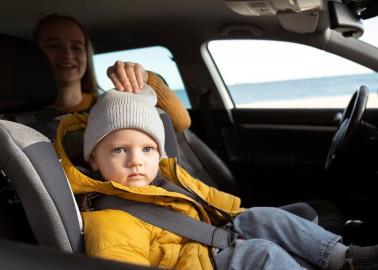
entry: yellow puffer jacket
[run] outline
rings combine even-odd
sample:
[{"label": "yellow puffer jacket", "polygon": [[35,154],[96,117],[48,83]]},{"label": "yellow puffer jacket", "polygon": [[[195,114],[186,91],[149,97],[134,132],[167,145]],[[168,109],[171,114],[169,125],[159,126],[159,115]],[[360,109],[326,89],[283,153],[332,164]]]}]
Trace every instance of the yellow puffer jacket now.
[{"label": "yellow puffer jacket", "polygon": [[[103,211],[82,212],[84,224],[84,233],[86,252],[90,255],[132,263],[165,268],[186,269],[212,269],[211,256],[211,249],[204,245],[189,240],[157,227],[144,222],[123,211],[117,210],[101,210]],[[152,203],[168,207],[196,219],[201,218],[210,224],[210,219],[201,205],[181,193],[171,192],[157,186],[137,187],[127,187],[111,181],[107,182],[96,181],[83,174],[72,164],[63,148],[62,142],[65,134],[85,128],[87,116],[81,115],[70,115],[62,119],[58,128],[55,146],[74,193],[98,192],[109,195],[113,195],[132,200]],[[168,180],[194,192],[211,206],[226,212],[232,215],[236,215],[242,211],[239,198],[210,187],[189,175],[186,171],[176,164],[176,159],[162,159],[160,163],[160,173]]]}]

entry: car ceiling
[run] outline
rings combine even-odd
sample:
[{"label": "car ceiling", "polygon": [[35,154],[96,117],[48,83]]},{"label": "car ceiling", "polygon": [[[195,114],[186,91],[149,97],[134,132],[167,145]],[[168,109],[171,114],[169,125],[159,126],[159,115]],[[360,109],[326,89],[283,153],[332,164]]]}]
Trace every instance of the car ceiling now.
[{"label": "car ceiling", "polygon": [[[189,1],[169,0],[160,0],[156,1],[144,0],[68,0],[62,1],[40,0],[5,0],[0,11],[0,32],[30,38],[32,30],[36,22],[48,14],[55,13],[73,16],[79,20],[88,31],[97,51],[109,51],[123,47],[144,46],[158,44],[198,42],[221,37],[223,29],[229,25],[238,26],[253,25],[258,27],[266,37],[281,37],[289,39],[297,34],[284,31],[275,16],[242,16],[230,10],[225,4],[223,0],[193,0]],[[328,18],[323,11],[318,29],[324,29],[324,25],[328,23]],[[250,31],[234,31],[233,36],[252,35]]]}]

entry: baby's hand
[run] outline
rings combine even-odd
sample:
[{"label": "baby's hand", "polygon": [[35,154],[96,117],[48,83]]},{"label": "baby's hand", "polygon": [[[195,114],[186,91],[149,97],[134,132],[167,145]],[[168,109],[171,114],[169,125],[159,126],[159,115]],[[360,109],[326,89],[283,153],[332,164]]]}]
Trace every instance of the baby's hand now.
[{"label": "baby's hand", "polygon": [[139,93],[145,84],[148,80],[148,74],[141,65],[137,63],[119,61],[118,59],[115,64],[107,69],[107,74],[109,78],[110,78],[114,85],[116,90],[134,93]]}]

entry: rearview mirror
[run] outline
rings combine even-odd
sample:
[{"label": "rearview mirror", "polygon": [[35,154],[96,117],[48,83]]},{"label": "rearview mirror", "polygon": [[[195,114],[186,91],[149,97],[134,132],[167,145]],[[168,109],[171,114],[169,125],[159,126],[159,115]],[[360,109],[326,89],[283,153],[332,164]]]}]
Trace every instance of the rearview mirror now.
[{"label": "rearview mirror", "polygon": [[358,17],[358,15],[354,13],[351,9],[343,3],[334,1],[329,1],[330,28],[338,32],[342,33],[345,37],[349,37],[358,38],[363,34],[364,30],[362,22]]}]

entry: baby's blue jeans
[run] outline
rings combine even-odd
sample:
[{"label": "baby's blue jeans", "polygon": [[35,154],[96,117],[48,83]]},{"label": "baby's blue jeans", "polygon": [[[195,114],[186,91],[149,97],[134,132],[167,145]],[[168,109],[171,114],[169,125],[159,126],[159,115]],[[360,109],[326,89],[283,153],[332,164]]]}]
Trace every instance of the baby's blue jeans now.
[{"label": "baby's blue jeans", "polygon": [[236,240],[234,247],[225,249],[217,253],[214,258],[217,269],[249,269],[258,270],[262,269],[267,270],[289,270],[304,269],[297,261],[303,261],[317,269],[327,269],[329,258],[329,253],[336,243],[341,240],[341,237],[325,230],[317,224],[278,208],[270,207],[254,207],[237,216],[234,220],[234,229],[243,235],[246,240]]}]

